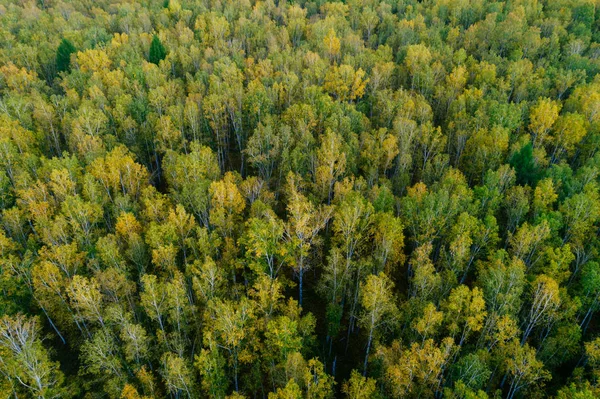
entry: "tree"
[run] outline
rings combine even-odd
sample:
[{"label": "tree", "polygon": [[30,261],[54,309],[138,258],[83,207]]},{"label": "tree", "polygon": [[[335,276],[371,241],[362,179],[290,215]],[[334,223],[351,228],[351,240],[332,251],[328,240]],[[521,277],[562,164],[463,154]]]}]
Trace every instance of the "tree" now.
[{"label": "tree", "polygon": [[581,287],[582,309],[585,313],[580,323],[580,327],[584,333],[586,331],[592,317],[593,313],[597,310],[600,299],[600,265],[596,262],[588,262],[584,267],[582,271],[581,282]]},{"label": "tree", "polygon": [[65,38],[64,37],[57,48],[55,64],[56,62],[56,72],[70,72],[71,68],[71,54],[75,53],[76,49],[72,42]]},{"label": "tree", "polygon": [[599,394],[598,389],[592,386],[589,382],[590,381],[586,381],[580,385],[584,386],[577,386],[580,384],[572,383],[560,389],[556,395],[557,399],[590,399],[594,398]]},{"label": "tree", "polygon": [[95,333],[92,338],[84,342],[81,347],[81,359],[86,368],[86,372],[100,379],[106,380],[105,389],[110,390],[110,387],[115,385],[113,381],[122,382],[125,378],[125,371],[121,362],[120,357],[119,348],[114,337],[111,332],[104,328],[102,328]]},{"label": "tree", "polygon": [[556,121],[558,117],[561,108],[561,104],[555,101],[553,101],[547,98],[543,98],[533,107],[531,108],[529,129],[533,133],[532,146],[534,148],[545,143],[547,133],[548,133]]},{"label": "tree", "polygon": [[518,228],[514,235],[510,235],[509,242],[512,254],[518,258],[524,261],[528,268],[534,266],[541,259],[541,248],[545,240],[549,238],[550,234],[550,227],[547,221],[543,220],[539,225],[533,226],[526,222]]},{"label": "tree", "polygon": [[398,138],[389,132],[384,127],[371,133],[364,133],[361,137],[361,169],[363,169],[369,183],[371,185],[377,182],[380,176],[385,176],[385,174],[393,165],[393,161],[399,153]]},{"label": "tree", "polygon": [[531,285],[532,291],[531,307],[527,317],[521,344],[524,344],[534,328],[543,322],[549,322],[555,317],[561,302],[558,284],[554,279],[545,275],[539,275]]},{"label": "tree", "polygon": [[143,291],[140,295],[140,302],[146,313],[151,319],[157,321],[162,332],[165,333],[165,326],[166,298],[167,296],[165,284],[157,279],[156,275],[143,275],[141,280]]},{"label": "tree", "polygon": [[417,90],[422,94],[426,93],[431,89],[432,77],[432,70],[430,65],[432,58],[432,54],[428,47],[422,44],[412,45],[407,46],[404,64],[409,74],[411,83],[411,88]]},{"label": "tree", "polygon": [[410,281],[410,295],[422,301],[425,301],[436,297],[441,289],[441,276],[436,272],[435,267],[430,258],[430,254],[432,250],[432,244],[426,244],[415,249],[409,262],[409,275],[413,275]]},{"label": "tree", "polygon": [[417,246],[423,245],[447,234],[447,230],[457,215],[470,205],[472,194],[462,174],[453,168],[448,171],[436,185],[428,188],[424,183],[420,182],[409,188],[406,196],[402,198],[401,203],[405,224],[411,234],[412,238]]},{"label": "tree", "polygon": [[336,100],[343,101],[353,101],[363,96],[368,82],[368,78],[365,78],[365,72],[360,68],[356,70],[350,65],[343,64],[339,67],[335,65],[330,68],[325,78],[324,89],[332,95]]},{"label": "tree", "polygon": [[331,203],[334,185],[337,180],[342,177],[346,167],[346,155],[343,151],[343,142],[341,136],[329,130],[325,134],[322,139],[321,147],[317,151],[317,164],[315,172],[315,182],[317,191],[321,193],[321,197],[326,199],[328,205]]},{"label": "tree", "polygon": [[551,140],[552,142],[549,147],[549,154],[551,154],[551,162],[556,162],[565,152],[567,156],[572,156],[576,145],[585,137],[587,133],[585,125],[585,120],[582,114],[574,113],[569,113],[558,118],[553,129],[553,132]]},{"label": "tree", "polygon": [[212,398],[219,398],[224,397],[228,386],[227,376],[225,372],[225,367],[226,361],[221,355],[217,347],[217,343],[212,339],[208,338],[208,342],[207,349],[201,349],[200,353],[196,355],[194,365],[198,370],[202,378],[201,386],[205,394]]},{"label": "tree", "polygon": [[354,330],[354,327],[357,316],[357,308],[359,296],[359,286],[364,277],[364,264],[357,260],[359,253],[360,247],[369,237],[370,229],[373,219],[374,210],[372,205],[367,201],[358,192],[350,192],[344,197],[336,208],[333,223],[334,239],[338,244],[345,257],[346,264],[345,269],[350,271],[354,280],[349,292],[349,296],[351,301],[349,332]]},{"label": "tree", "polygon": [[124,344],[124,350],[127,361],[134,361],[138,364],[140,364],[147,359],[150,352],[149,337],[143,326],[126,321],[122,327],[120,336]]},{"label": "tree", "polygon": [[522,305],[521,297],[525,289],[526,284],[525,277],[525,264],[517,258],[510,259],[504,251],[499,251],[487,262],[480,262],[479,269],[478,285],[482,290],[488,314],[485,320],[480,341],[481,346],[486,340],[490,349],[496,345],[506,337],[513,338],[519,331],[516,323],[517,315]]},{"label": "tree", "polygon": [[103,328],[105,324],[102,308],[103,309],[102,299],[103,300],[99,285],[95,278],[89,279],[83,276],[76,275],[72,278],[69,290],[69,295],[74,307],[82,318],[89,321],[98,321]]},{"label": "tree", "polygon": [[528,186],[515,186],[508,189],[504,199],[504,203],[506,211],[507,221],[507,228],[511,233],[515,231],[530,210],[530,199],[529,199],[531,191]]},{"label": "tree", "polygon": [[514,153],[510,160],[511,166],[515,169],[517,176],[517,184],[535,184],[539,175],[539,167],[536,165],[533,154],[533,145],[530,143],[526,143],[518,152]]},{"label": "tree", "polygon": [[427,338],[436,336],[443,320],[443,313],[437,309],[436,305],[430,302],[429,301],[421,310],[422,317],[413,319],[412,327],[421,338],[423,344]]},{"label": "tree", "polygon": [[211,197],[211,207],[209,219],[210,223],[225,237],[233,237],[239,226],[241,219],[241,214],[246,207],[246,203],[240,192],[236,183],[236,177],[232,172],[227,172],[222,181],[216,181],[211,184],[209,190]]},{"label": "tree", "polygon": [[213,151],[208,147],[200,145],[196,142],[192,142],[186,154],[181,154],[174,152],[168,151],[163,160],[164,175],[169,187],[170,191],[177,202],[183,204],[190,213],[191,211],[203,226],[208,227],[209,223],[210,198],[209,189],[211,183],[219,178],[221,174],[217,158]]},{"label": "tree", "polygon": [[483,179],[484,176],[479,173],[484,173],[489,170],[495,170],[500,166],[505,157],[506,152],[508,148],[510,135],[508,129],[496,127],[489,130],[479,130],[467,139],[462,157],[469,162],[463,162],[463,167],[466,173],[474,180]]},{"label": "tree", "polygon": [[543,363],[536,359],[536,354],[535,349],[531,348],[528,344],[521,346],[517,340],[513,340],[503,348],[505,354],[505,359],[504,368],[509,376],[511,381],[507,395],[507,398],[512,399],[518,391],[537,382],[542,382],[550,378],[549,373],[543,369]]},{"label": "tree", "polygon": [[560,209],[564,219],[564,229],[563,242],[567,242],[580,243],[585,241],[595,222],[599,220],[600,216],[600,212],[598,206],[600,202],[600,197],[598,193],[598,189],[595,184],[586,184],[583,188],[582,192],[575,194],[567,199],[561,204]]},{"label": "tree", "polygon": [[323,364],[316,359],[310,359],[307,364],[302,376],[302,380],[305,394],[304,394],[306,398],[315,399],[325,399],[333,397],[333,389],[334,381],[332,377],[325,373]]},{"label": "tree", "polygon": [[64,378],[57,362],[52,362],[47,351],[41,343],[39,322],[35,318],[29,319],[22,315],[10,316],[5,314],[0,320],[0,372],[9,382],[12,395],[16,397],[22,394],[40,399],[70,396],[69,392],[62,387]]},{"label": "tree", "polygon": [[382,360],[386,378],[384,382],[393,396],[400,397],[433,397],[440,384],[444,368],[454,350],[451,338],[446,338],[438,345],[431,339],[426,340],[423,344],[413,343],[409,346],[403,347],[398,341],[394,341],[390,347],[382,348],[378,351],[378,355]]},{"label": "tree", "polygon": [[337,38],[335,30],[331,28],[326,36],[323,41],[326,53],[330,59],[331,62],[339,58],[341,45],[340,44],[340,40]]},{"label": "tree", "polygon": [[[250,326],[253,313],[252,303],[248,299],[244,298],[238,303],[230,301],[217,300],[210,303],[209,313],[205,316],[211,323],[210,331],[214,332],[214,337],[222,348],[229,354],[229,362],[234,371],[234,386],[236,391],[239,391],[239,379],[240,355],[243,349],[246,339],[252,335],[252,330]],[[249,361],[249,354],[244,354],[242,361]],[[213,335],[207,331],[210,337]]]},{"label": "tree", "polygon": [[268,183],[272,177],[281,155],[282,147],[282,139],[278,133],[270,120],[264,124],[260,122],[248,140],[245,151],[249,158],[250,165],[257,169],[261,178]]},{"label": "tree", "polygon": [[368,337],[362,376],[366,375],[368,358],[370,353],[371,346],[375,335],[381,327],[392,324],[397,316],[398,310],[394,302],[394,298],[392,294],[393,284],[383,272],[378,275],[372,275],[368,276],[364,284],[361,284],[360,291],[361,304],[363,308],[362,314],[359,317],[360,324],[368,330]]},{"label": "tree", "polygon": [[374,379],[365,377],[360,375],[356,370],[352,370],[351,377],[343,384],[342,388],[342,392],[350,399],[364,399],[373,398],[376,393],[376,382]]},{"label": "tree", "polygon": [[288,220],[284,227],[285,231],[285,239],[290,248],[290,254],[293,254],[293,263],[292,268],[298,277],[299,283],[299,303],[302,307],[304,274],[311,267],[307,260],[313,246],[318,244],[318,234],[320,230],[324,228],[331,216],[332,208],[328,206],[315,207],[298,189],[296,181],[297,177],[291,174],[288,177],[288,190],[289,200],[287,208]]},{"label": "tree", "polygon": [[457,399],[461,398],[466,399],[488,399],[488,396],[486,392],[482,390],[475,391],[466,386],[462,381],[458,381],[453,388],[454,389],[446,388],[444,390],[444,397],[451,399]]},{"label": "tree", "polygon": [[343,314],[343,309],[344,301],[347,296],[348,288],[351,283],[352,273],[351,265],[347,262],[340,249],[334,247],[331,250],[323,269],[323,273],[319,282],[318,292],[322,294],[327,300],[326,312],[327,330],[327,336],[326,338],[329,343],[330,354],[333,346],[333,339],[337,336],[340,331]]},{"label": "tree", "polygon": [[479,276],[478,280],[479,284],[482,289],[486,305],[490,312],[495,312],[499,314],[515,314],[521,308],[521,295],[525,287],[525,266],[521,260],[513,258],[511,260],[505,252],[499,251],[490,259],[489,263],[480,263],[479,268]]},{"label": "tree", "polygon": [[278,388],[276,392],[272,392],[268,394],[268,399],[298,399],[302,398],[302,392],[300,388],[297,383],[293,380],[289,380],[284,388]]},{"label": "tree", "polygon": [[190,339],[189,334],[193,331],[190,331],[193,324],[195,309],[190,299],[189,289],[184,275],[180,271],[175,271],[171,279],[166,283],[166,305],[168,309],[167,318],[174,330],[175,345],[169,345],[180,357],[184,357],[187,343]]},{"label": "tree", "polygon": [[457,345],[462,347],[471,332],[476,332],[481,331],[487,313],[485,310],[485,302],[482,291],[476,287],[471,290],[465,285],[460,285],[451,291],[446,302],[444,302],[443,309],[448,331],[454,339],[460,333]]},{"label": "tree", "polygon": [[459,358],[453,366],[451,366],[451,378],[455,381],[454,385],[454,389],[459,391],[463,389],[469,389],[476,390],[480,389],[488,382],[491,375],[491,371],[486,361],[489,355],[486,351],[481,350],[474,353],[470,353]]},{"label": "tree", "polygon": [[266,272],[272,279],[276,278],[283,264],[286,257],[286,251],[283,244],[284,228],[284,224],[275,214],[272,210],[266,209],[260,217],[250,219],[247,223],[247,228],[244,236],[242,240],[247,247],[248,256],[251,263],[251,267],[259,272]]},{"label": "tree", "polygon": [[404,250],[404,227],[400,218],[395,217],[388,212],[383,213],[379,213],[374,216],[375,222],[372,227],[373,235],[373,255],[376,262],[376,273],[383,271],[387,274],[392,276],[396,266],[403,264],[405,259]]},{"label": "tree", "polygon": [[226,281],[226,274],[224,270],[218,266],[214,260],[210,256],[206,256],[205,261],[196,260],[193,265],[189,267],[188,274],[191,274],[193,287],[197,297],[206,303],[215,298],[219,294],[220,294]]},{"label": "tree", "polygon": [[185,360],[173,353],[167,352],[162,357],[162,368],[161,372],[168,392],[177,397],[178,397],[182,394],[189,398],[193,398],[193,376],[190,369],[186,363]]},{"label": "tree", "polygon": [[164,60],[167,54],[165,48],[156,34],[155,34],[152,39],[150,46],[148,60],[150,62],[158,65],[161,60]]}]

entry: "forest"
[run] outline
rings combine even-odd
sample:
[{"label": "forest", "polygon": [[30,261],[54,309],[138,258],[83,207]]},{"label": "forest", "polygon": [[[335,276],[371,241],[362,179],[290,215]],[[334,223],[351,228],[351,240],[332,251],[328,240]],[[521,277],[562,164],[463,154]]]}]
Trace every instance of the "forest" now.
[{"label": "forest", "polygon": [[0,0],[0,399],[329,399],[443,399],[599,399],[600,393],[600,0]]}]

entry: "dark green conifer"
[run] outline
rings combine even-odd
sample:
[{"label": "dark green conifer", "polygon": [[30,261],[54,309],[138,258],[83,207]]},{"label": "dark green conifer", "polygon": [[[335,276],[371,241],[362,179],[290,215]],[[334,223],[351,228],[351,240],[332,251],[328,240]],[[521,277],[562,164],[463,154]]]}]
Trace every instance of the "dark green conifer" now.
[{"label": "dark green conifer", "polygon": [[533,185],[538,181],[540,172],[539,168],[536,164],[533,154],[533,148],[531,143],[528,143],[516,153],[512,157],[509,164],[515,169],[517,178],[517,183],[522,185],[526,184]]},{"label": "dark green conifer", "polygon": [[70,71],[70,58],[72,53],[76,52],[76,49],[72,42],[67,39],[63,38],[61,42],[58,47],[56,55],[56,68],[57,72]]},{"label": "dark green conifer", "polygon": [[149,52],[149,62],[151,62],[158,65],[160,61],[166,57],[166,50],[157,35],[154,35],[151,44]]}]

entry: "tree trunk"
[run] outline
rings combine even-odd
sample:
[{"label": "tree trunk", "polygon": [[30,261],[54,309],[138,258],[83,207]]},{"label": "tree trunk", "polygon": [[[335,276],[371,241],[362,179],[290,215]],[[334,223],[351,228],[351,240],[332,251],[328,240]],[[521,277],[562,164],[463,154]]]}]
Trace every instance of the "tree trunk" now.
[{"label": "tree trunk", "polygon": [[299,275],[299,305],[302,306],[303,302],[303,278],[304,272],[303,268],[300,268],[298,275]]},{"label": "tree trunk", "polygon": [[372,340],[374,327],[372,324],[369,334],[369,336],[366,351],[364,362],[363,371],[363,376],[366,376],[367,370],[368,360],[370,349],[372,342]]}]

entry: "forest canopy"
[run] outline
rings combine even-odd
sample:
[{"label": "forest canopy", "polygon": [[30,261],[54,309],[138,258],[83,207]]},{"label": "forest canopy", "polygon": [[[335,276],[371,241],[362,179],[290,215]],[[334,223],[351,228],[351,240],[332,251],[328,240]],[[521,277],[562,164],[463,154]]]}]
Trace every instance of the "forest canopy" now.
[{"label": "forest canopy", "polygon": [[279,0],[0,0],[0,398],[72,399],[229,398],[299,399],[436,398],[462,399],[525,398],[587,399],[600,397],[600,4],[599,0]]}]

